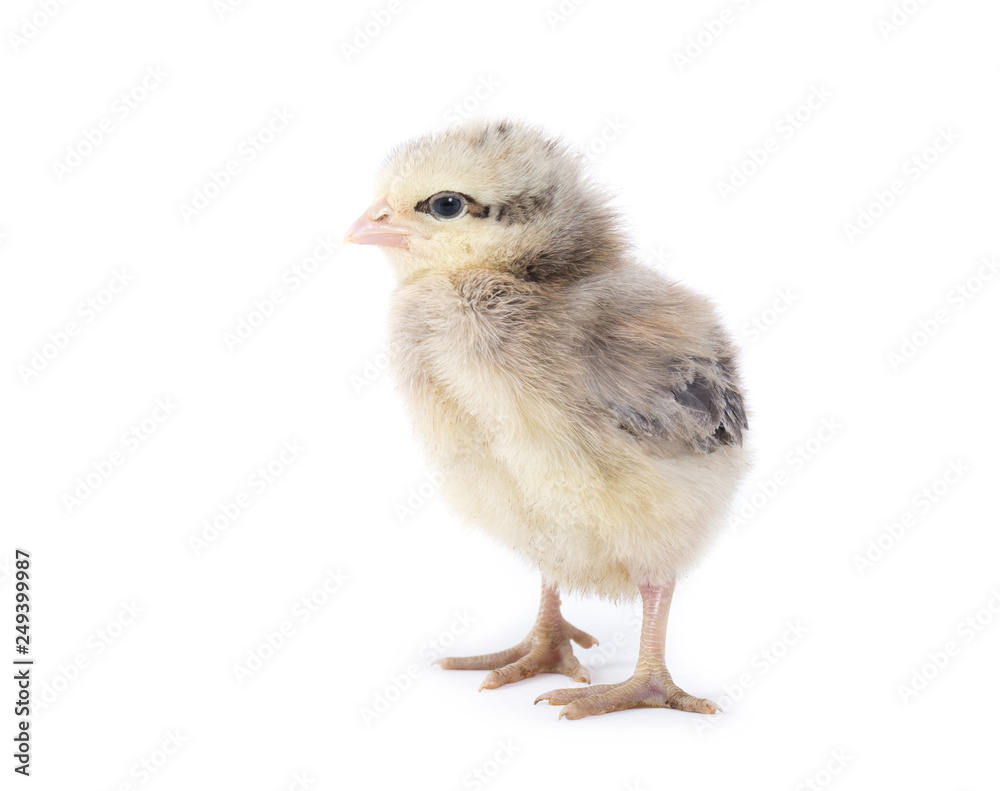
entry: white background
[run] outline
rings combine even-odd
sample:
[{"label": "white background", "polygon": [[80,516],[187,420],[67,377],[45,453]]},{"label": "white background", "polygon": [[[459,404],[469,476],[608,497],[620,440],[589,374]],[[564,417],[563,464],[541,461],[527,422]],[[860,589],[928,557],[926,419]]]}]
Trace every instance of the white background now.
[{"label": "white background", "polygon": [[[639,2],[339,4],[314,2],[51,2],[15,0],[1,11],[0,271],[3,279],[2,654],[13,657],[14,547],[32,552],[34,693],[32,778],[19,784],[40,789],[301,788],[687,788],[995,789],[1000,595],[996,502],[998,278],[982,262],[1000,254],[999,6],[986,0],[898,4],[879,2],[690,2],[657,9]],[[435,654],[495,651],[523,638],[537,610],[538,577],[510,553],[457,523],[436,495],[380,356],[392,276],[379,250],[338,247],[345,228],[369,205],[374,172],[393,145],[471,114],[510,115],[538,122],[590,152],[598,178],[615,186],[638,247],[651,264],[715,299],[742,348],[757,466],[743,493],[746,510],[676,593],[667,638],[668,663],[680,685],[725,707],[714,719],[668,710],[630,711],[570,722],[533,698],[570,680],[547,675],[479,694],[480,672],[445,672],[429,664]],[[566,597],[566,617],[602,641],[579,655],[597,683],[626,679],[638,654],[635,608]],[[7,787],[16,717],[4,704],[2,767]],[[204,526],[237,501],[239,514],[211,541]],[[263,321],[254,306],[278,289],[282,300]],[[218,191],[211,181],[233,159],[240,172]],[[205,190],[214,197],[194,216],[182,209]],[[226,339],[244,320],[256,325],[242,343]],[[265,485],[256,471],[272,462],[281,473]],[[303,449],[278,462],[285,441]]]}]

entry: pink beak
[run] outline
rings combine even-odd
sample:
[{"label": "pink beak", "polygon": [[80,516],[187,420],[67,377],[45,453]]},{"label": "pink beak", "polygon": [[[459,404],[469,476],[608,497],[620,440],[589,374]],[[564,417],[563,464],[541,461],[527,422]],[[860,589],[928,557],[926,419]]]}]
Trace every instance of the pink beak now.
[{"label": "pink beak", "polygon": [[384,196],[375,200],[362,216],[349,228],[344,239],[344,243],[351,243],[401,247],[408,248],[410,236],[415,235],[424,238],[428,237],[404,226],[389,224],[385,219],[393,212]]}]

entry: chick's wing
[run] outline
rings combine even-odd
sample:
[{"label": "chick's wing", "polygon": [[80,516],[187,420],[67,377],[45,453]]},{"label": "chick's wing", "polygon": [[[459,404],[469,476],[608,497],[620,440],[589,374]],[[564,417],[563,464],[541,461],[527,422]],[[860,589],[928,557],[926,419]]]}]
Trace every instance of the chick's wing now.
[{"label": "chick's wing", "polygon": [[710,453],[726,445],[741,445],[748,424],[731,349],[720,328],[695,298],[685,295],[660,298],[648,293],[640,297],[621,295],[590,304],[581,343],[581,355],[590,397],[616,421],[620,430],[655,443],[679,445],[696,452]]}]

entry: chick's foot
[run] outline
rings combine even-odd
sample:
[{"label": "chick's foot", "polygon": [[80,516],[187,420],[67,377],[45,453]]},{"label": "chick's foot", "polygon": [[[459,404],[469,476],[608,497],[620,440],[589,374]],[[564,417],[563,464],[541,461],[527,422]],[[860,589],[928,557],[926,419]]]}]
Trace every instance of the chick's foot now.
[{"label": "chick's foot", "polygon": [[711,701],[690,695],[675,684],[665,667],[655,670],[638,670],[631,678],[622,683],[596,685],[591,687],[554,690],[543,694],[536,699],[536,703],[544,700],[551,704],[564,706],[558,716],[576,720],[587,716],[634,708],[670,708],[702,714],[714,714],[718,709]]},{"label": "chick's foot", "polygon": [[631,678],[622,683],[584,688],[553,690],[538,697],[535,702],[546,700],[551,704],[564,706],[559,716],[571,719],[634,708],[669,708],[704,714],[714,714],[719,708],[711,701],[690,695],[675,684],[665,664],[664,645],[667,618],[674,588],[672,581],[667,585],[640,584],[639,590],[643,603],[643,617],[638,664]]},{"label": "chick's foot", "polygon": [[459,669],[490,670],[479,689],[493,689],[543,673],[555,673],[567,675],[576,681],[590,683],[590,675],[573,654],[571,639],[586,649],[599,642],[590,635],[568,623],[562,616],[559,609],[560,601],[555,586],[543,584],[542,600],[537,621],[525,639],[512,648],[489,654],[466,657],[446,657],[435,662],[445,669]]}]

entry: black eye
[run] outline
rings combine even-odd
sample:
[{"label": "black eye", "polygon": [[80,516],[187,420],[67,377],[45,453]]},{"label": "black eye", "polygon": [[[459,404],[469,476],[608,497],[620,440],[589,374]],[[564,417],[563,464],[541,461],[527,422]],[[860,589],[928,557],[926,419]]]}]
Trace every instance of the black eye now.
[{"label": "black eye", "polygon": [[451,219],[460,215],[465,207],[465,202],[461,196],[453,193],[442,193],[432,199],[430,205],[431,210],[434,215],[442,219]]}]

